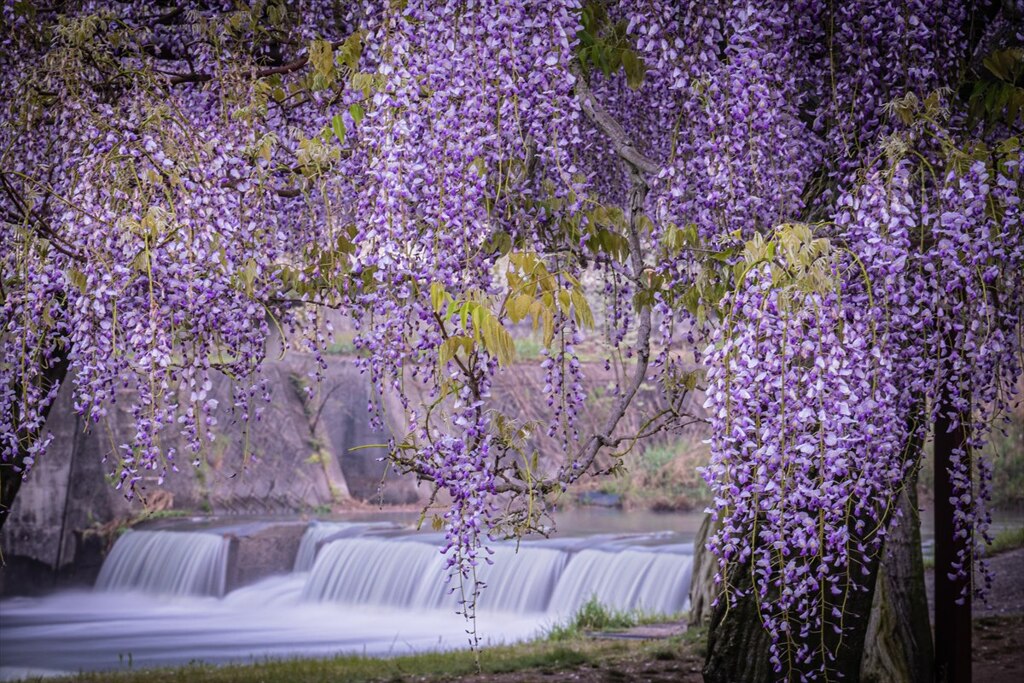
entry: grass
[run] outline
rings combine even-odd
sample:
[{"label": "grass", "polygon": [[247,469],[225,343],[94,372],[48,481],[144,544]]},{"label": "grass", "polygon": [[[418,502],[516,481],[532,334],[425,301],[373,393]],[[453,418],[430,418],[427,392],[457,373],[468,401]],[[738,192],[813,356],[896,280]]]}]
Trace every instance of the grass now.
[{"label": "grass", "polygon": [[541,358],[541,352],[543,348],[541,341],[532,336],[514,338],[515,352],[516,360],[536,360]]},{"label": "grass", "polygon": [[582,637],[589,631],[606,631],[627,629],[643,623],[650,623],[654,621],[662,621],[668,618],[661,616],[647,616],[640,612],[618,611],[608,608],[601,603],[593,596],[589,601],[579,608],[573,618],[565,624],[554,626],[548,633],[548,640],[555,642],[568,640]]},{"label": "grass", "polygon": [[[413,678],[467,675],[477,673],[474,654],[469,651],[450,651],[406,656],[387,659],[358,656],[344,656],[327,659],[295,659],[266,661],[242,665],[214,666],[198,663],[176,668],[130,671],[85,673],[69,678],[45,679],[47,683],[73,681],[79,683],[176,683],[199,681],[214,683],[334,683],[340,681],[351,683],[400,680]],[[480,654],[482,673],[502,673],[527,669],[550,669],[577,666],[588,661],[590,653],[551,643],[533,644],[484,649]]]},{"label": "grass", "polygon": [[1024,547],[1024,527],[1019,527],[1005,529],[997,533],[987,548],[987,553],[989,557],[1000,553],[1019,548]]},{"label": "grass", "polygon": [[[243,665],[213,666],[197,663],[177,668],[114,672],[83,673],[73,677],[45,679],[45,683],[168,683],[315,683],[366,683],[388,681],[449,681],[460,676],[477,674],[475,655],[468,649],[397,657],[388,659],[357,656],[344,656],[327,659],[298,659],[267,661]],[[480,671],[484,676],[522,672],[522,681],[529,681],[558,672],[586,666],[614,665],[626,659],[653,660],[679,659],[681,647],[691,647],[680,637],[661,641],[604,641],[579,638],[562,641],[541,640],[515,645],[485,648],[480,651]]]},{"label": "grass", "polygon": [[[449,680],[478,673],[476,656],[470,650],[451,650],[388,658],[342,656],[326,659],[292,659],[259,661],[248,664],[213,666],[197,662],[176,668],[84,673],[69,677],[45,679],[45,683],[182,683],[196,681],[210,683],[359,683],[414,680],[421,681]],[[586,637],[588,631],[616,630],[667,619],[634,612],[621,612],[609,609],[593,599],[581,607],[567,625],[554,627],[545,638],[520,644],[483,648],[479,653],[479,673],[486,675],[523,673],[522,681],[584,666],[620,666],[623,662],[662,661],[680,659],[686,652],[703,656],[704,631],[700,629],[661,641],[597,640]],[[131,667],[129,655],[124,663]]]}]

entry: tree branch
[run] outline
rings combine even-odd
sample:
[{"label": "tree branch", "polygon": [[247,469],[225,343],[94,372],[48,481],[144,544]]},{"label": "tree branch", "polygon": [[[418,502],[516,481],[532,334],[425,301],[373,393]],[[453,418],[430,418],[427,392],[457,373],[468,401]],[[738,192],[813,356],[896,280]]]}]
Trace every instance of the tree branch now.
[{"label": "tree branch", "polygon": [[[625,210],[630,248],[630,265],[635,283],[640,283],[642,274],[646,269],[643,257],[639,223],[649,188],[646,177],[657,173],[661,169],[658,163],[639,152],[621,125],[607,111],[595,97],[581,74],[577,73],[576,93],[584,113],[609,139],[616,152],[624,163],[630,189]],[[637,358],[630,381],[616,402],[600,431],[589,437],[574,460],[579,466],[566,475],[567,484],[573,482],[590,469],[602,448],[619,443],[623,439],[613,439],[614,432],[646,378],[651,356],[652,307],[648,302],[640,307],[636,346]],[[513,492],[525,494],[532,492],[549,493],[560,485],[550,481],[512,482],[506,479],[507,483],[495,488],[497,492]]]},{"label": "tree branch", "polygon": [[582,74],[574,69],[574,74],[577,78],[575,89],[584,114],[608,137],[614,149],[620,158],[638,172],[649,176],[657,174],[661,169],[661,165],[639,151],[619,122],[612,117],[594,95]]},{"label": "tree branch", "polygon": [[[253,70],[250,75],[254,78],[263,78],[275,75],[284,75],[300,70],[308,64],[309,56],[306,54],[290,62],[277,66]],[[215,75],[208,73],[175,74],[169,81],[170,86],[186,83],[195,83],[213,81]],[[331,43],[332,50],[340,47],[346,41],[335,41]]]}]

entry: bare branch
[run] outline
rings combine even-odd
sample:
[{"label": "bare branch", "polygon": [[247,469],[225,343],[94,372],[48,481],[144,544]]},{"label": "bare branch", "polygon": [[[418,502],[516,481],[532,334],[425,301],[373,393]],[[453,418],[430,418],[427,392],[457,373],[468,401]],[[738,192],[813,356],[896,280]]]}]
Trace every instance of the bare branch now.
[{"label": "bare branch", "polygon": [[582,74],[576,73],[576,93],[584,113],[609,139],[614,149],[621,159],[639,172],[648,176],[657,174],[661,168],[660,164],[641,153],[633,143],[620,123],[612,117],[594,95]]}]

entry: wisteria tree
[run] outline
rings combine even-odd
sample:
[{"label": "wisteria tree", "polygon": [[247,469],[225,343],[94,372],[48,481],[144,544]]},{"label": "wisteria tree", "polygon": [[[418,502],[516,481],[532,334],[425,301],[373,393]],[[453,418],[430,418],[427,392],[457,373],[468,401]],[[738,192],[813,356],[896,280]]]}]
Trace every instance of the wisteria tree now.
[{"label": "wisteria tree", "polygon": [[[652,0],[454,0],[97,2],[3,3],[0,168],[2,363],[0,367],[0,525],[49,440],[44,424],[59,387],[72,382],[77,411],[100,421],[120,388],[130,388],[137,437],[111,456],[118,483],[130,496],[143,474],[186,467],[216,430],[211,374],[235,378],[235,411],[241,420],[257,420],[267,392],[258,375],[272,335],[319,358],[332,337],[323,312],[334,308],[356,321],[361,363],[380,393],[399,397],[408,429],[391,443],[390,463],[429,481],[443,504],[449,569],[470,617],[480,588],[475,572],[493,535],[532,531],[561,491],[584,475],[606,473],[635,440],[704,419],[710,427],[714,530],[706,545],[719,564],[706,680],[858,679],[870,606],[886,538],[899,520],[900,496],[913,485],[926,438],[944,444],[956,553],[940,571],[965,598],[986,531],[986,464],[976,455],[1011,400],[1020,369],[1024,275],[1019,133],[1024,100],[1020,1],[711,2]],[[527,446],[528,426],[489,401],[492,379],[515,360],[511,328],[530,323],[543,339],[550,424],[565,452],[558,472],[541,471]],[[601,338],[620,378],[606,422],[589,434],[576,421],[585,396],[578,344]],[[645,383],[660,386],[665,398],[636,434],[622,434],[620,420]],[[764,655],[747,667],[741,634],[760,634]],[[191,454],[161,447],[168,429],[187,434]],[[686,396],[703,391],[706,414],[690,415]]]}]

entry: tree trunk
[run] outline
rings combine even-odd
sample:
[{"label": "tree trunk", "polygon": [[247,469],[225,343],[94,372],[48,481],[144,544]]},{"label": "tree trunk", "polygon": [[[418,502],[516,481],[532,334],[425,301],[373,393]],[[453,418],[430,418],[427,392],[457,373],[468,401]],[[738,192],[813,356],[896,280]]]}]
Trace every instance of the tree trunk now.
[{"label": "tree trunk", "polygon": [[876,585],[876,596],[867,630],[866,645],[862,662],[862,682],[867,683],[913,683],[931,681],[934,674],[934,655],[925,586],[915,475],[908,482],[898,501],[903,516],[888,536]]},{"label": "tree trunk", "polygon": [[[14,501],[24,479],[25,459],[29,454],[29,448],[39,439],[41,428],[36,430],[20,430],[18,434],[19,440],[18,452],[12,461],[0,461],[0,529],[2,529],[10,513]],[[65,380],[69,365],[69,349],[65,348],[60,350],[52,364],[44,369],[41,376],[42,392],[46,395]],[[44,427],[54,401],[42,408],[42,415]],[[14,413],[14,424],[18,425],[20,421],[16,401],[12,407]],[[14,389],[16,397],[23,390],[17,384]]]},{"label": "tree trunk", "polygon": [[690,604],[688,622],[692,626],[706,626],[710,622],[713,602],[716,594],[714,580],[718,567],[716,559],[705,550],[705,545],[712,532],[713,525],[711,516],[706,514],[695,538],[689,597]]},{"label": "tree trunk", "polygon": [[[860,627],[854,633],[847,633],[848,645],[842,649],[836,669],[841,665],[847,680],[877,683],[913,683],[932,680],[933,652],[924,579],[915,476],[908,484],[898,503],[903,512],[901,521],[888,537],[871,599],[870,617],[856,621]],[[728,609],[724,600],[714,608],[710,605],[718,593],[713,580],[718,566],[703,547],[714,528],[708,515],[696,538],[690,594],[690,623],[696,625],[710,622],[704,676],[705,683],[775,683],[779,678],[769,662],[770,639],[762,627],[753,599],[745,599]],[[859,593],[852,596],[847,610],[851,613],[866,615],[868,596]],[[750,586],[748,565],[741,574],[734,577],[734,585]]]},{"label": "tree trunk", "polygon": [[[728,601],[724,598],[711,608],[706,660],[703,672],[704,683],[775,683],[779,678],[769,660],[770,638],[762,626],[755,601],[749,597],[741,598],[736,605],[728,606]],[[744,590],[750,588],[750,578],[749,565],[737,572],[733,585]]]}]

